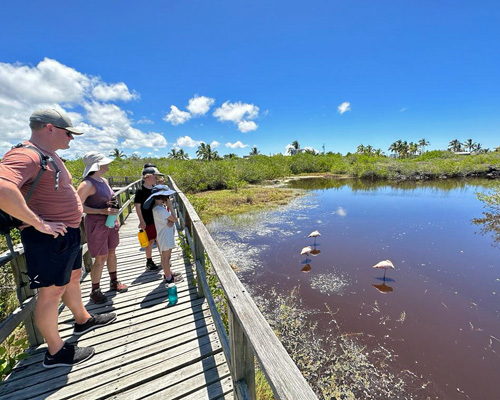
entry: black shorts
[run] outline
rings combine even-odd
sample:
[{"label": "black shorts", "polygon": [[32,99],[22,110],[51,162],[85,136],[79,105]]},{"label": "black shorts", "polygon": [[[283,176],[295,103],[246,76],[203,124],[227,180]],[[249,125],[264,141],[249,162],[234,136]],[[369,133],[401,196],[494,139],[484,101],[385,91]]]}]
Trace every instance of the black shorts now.
[{"label": "black shorts", "polygon": [[50,286],[54,285],[59,286],[64,286],[70,282],[72,271],[82,268],[82,248],[79,228],[67,228],[67,233],[63,236],[59,235],[56,239],[52,235],[44,234],[31,227],[21,230],[21,237],[25,253],[28,273],[31,289]]}]

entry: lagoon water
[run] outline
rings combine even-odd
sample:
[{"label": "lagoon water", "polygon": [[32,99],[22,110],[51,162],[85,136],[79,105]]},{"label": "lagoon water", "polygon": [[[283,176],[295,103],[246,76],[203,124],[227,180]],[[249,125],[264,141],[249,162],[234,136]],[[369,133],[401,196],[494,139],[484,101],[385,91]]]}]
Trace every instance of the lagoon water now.
[{"label": "lagoon water", "polygon": [[[483,206],[474,193],[486,191],[490,181],[477,180],[428,183],[373,184],[364,182],[313,179],[291,182],[292,187],[304,189],[305,194],[286,206],[274,211],[248,214],[232,218],[221,218],[207,226],[229,261],[237,265],[239,278],[257,296],[265,298],[271,287],[284,294],[298,285],[303,307],[309,310],[325,310],[325,304],[335,312],[335,318],[344,333],[353,335],[360,344],[370,349],[383,349],[391,355],[385,362],[392,373],[397,374],[404,370],[415,378],[406,388],[409,398],[470,399],[500,399],[500,247],[495,247],[492,236],[480,234],[481,227],[471,221],[482,216]],[[387,279],[383,281],[383,271],[371,268],[375,263],[390,258],[396,269],[387,271]],[[310,244],[316,250],[308,257],[300,255],[301,248]],[[307,235],[317,228],[322,233],[315,243]],[[326,322],[316,313],[320,329]]]}]

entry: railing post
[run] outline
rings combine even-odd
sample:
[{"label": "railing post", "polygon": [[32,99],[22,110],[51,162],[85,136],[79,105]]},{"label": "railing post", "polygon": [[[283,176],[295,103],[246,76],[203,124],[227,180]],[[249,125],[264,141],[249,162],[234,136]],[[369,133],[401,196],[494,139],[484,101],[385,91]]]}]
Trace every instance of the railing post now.
[{"label": "railing post", "polygon": [[[117,196],[118,206],[120,210],[122,207],[123,202],[122,201],[121,194]],[[122,211],[119,216],[120,224],[121,225],[123,225],[125,220],[123,213]]]},{"label": "railing post", "polygon": [[233,380],[235,384],[236,394],[236,399],[246,399],[245,393],[249,394],[251,400],[256,400],[255,383],[255,365],[254,354],[252,349],[239,322],[236,317],[229,303],[228,306],[228,312],[229,334],[231,361],[231,371]]},{"label": "railing post", "polygon": [[[90,272],[93,264],[89,251],[88,251],[83,254],[82,262],[86,272]],[[86,244],[87,242],[85,227],[84,223],[82,218],[82,222],[80,224],[81,242],[82,246]]]},{"label": "railing post", "polygon": [[[205,253],[203,245],[195,226],[194,225],[192,230],[194,247],[194,262],[196,267],[196,261],[199,261],[201,269],[202,267],[205,273],[206,272],[205,263]],[[205,297],[202,281],[200,274],[197,274],[197,280],[198,298]]]},{"label": "railing post", "polygon": [[130,201],[129,203],[130,197],[130,189],[132,188],[128,188],[125,193],[126,198],[126,202],[128,202],[128,212],[127,217],[132,211],[132,205]]},{"label": "railing post", "polygon": [[[35,295],[35,291],[30,288],[27,273],[26,259],[24,253],[11,260],[11,266],[17,288],[17,294],[20,306],[25,300]],[[30,312],[28,316],[24,320],[25,328],[28,336],[28,340],[31,346],[36,346],[45,342],[35,323],[34,312]]]}]

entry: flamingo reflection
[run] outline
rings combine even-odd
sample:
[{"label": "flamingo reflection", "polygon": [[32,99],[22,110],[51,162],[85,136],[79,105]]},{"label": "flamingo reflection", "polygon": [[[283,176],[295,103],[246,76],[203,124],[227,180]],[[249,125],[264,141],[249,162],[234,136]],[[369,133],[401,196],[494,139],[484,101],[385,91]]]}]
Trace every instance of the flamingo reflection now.
[{"label": "flamingo reflection", "polygon": [[310,253],[311,255],[315,256],[321,253],[322,252],[318,249],[314,248]]},{"label": "flamingo reflection", "polygon": [[372,286],[376,288],[379,292],[385,294],[391,292],[393,292],[393,288],[384,282],[384,283],[376,285],[377,284],[372,284]]},{"label": "flamingo reflection", "polygon": [[306,264],[301,270],[301,272],[306,273],[307,273],[311,271],[311,266],[310,264]]}]

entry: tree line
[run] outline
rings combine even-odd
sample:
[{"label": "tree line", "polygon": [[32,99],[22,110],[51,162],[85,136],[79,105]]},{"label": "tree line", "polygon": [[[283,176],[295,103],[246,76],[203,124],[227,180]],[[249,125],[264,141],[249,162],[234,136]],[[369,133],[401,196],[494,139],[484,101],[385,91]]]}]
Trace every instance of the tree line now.
[{"label": "tree line", "polygon": [[[405,158],[422,155],[430,144],[430,142],[423,137],[417,142],[398,140],[394,142],[389,146],[388,151],[394,154],[398,158]],[[471,139],[467,139],[465,142],[455,139],[449,142],[447,150],[454,152],[467,152],[479,154],[483,154],[489,152],[490,148],[483,148],[481,143],[475,142]],[[232,153],[226,154],[221,157],[217,151],[210,145],[202,142],[198,147],[196,153],[198,159],[208,161],[239,158],[236,154]],[[379,148],[374,148],[373,146],[360,144],[357,147],[355,154],[383,157],[387,155]],[[309,147],[301,148],[298,141],[294,140],[288,147],[286,153],[292,155],[303,153],[315,155],[321,154],[319,152]],[[166,157],[175,160],[190,160],[189,155],[182,149],[178,149],[172,148]],[[116,159],[128,158],[123,151],[116,148],[108,154]],[[255,156],[260,154],[257,147],[253,146],[248,156]],[[499,145],[494,151],[500,151]],[[334,154],[329,151],[328,154]]]}]

